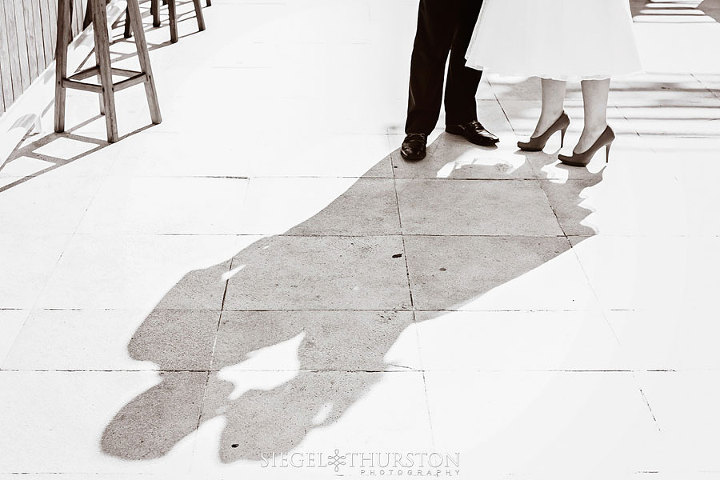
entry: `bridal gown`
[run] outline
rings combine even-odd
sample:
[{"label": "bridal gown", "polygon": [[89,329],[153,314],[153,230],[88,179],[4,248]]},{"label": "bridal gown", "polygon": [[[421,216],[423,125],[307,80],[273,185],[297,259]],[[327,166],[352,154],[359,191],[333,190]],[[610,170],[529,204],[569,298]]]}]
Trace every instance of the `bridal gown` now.
[{"label": "bridal gown", "polygon": [[467,66],[493,73],[522,76],[535,76],[560,80],[608,78],[638,72],[641,67],[634,36],[628,0],[485,0],[482,7],[466,56]]}]

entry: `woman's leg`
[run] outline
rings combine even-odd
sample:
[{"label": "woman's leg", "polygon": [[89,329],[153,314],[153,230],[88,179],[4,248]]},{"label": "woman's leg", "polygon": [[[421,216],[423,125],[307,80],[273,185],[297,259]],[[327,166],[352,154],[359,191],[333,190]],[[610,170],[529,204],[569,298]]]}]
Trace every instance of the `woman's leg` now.
[{"label": "woman's leg", "polygon": [[595,142],[607,127],[607,108],[610,79],[604,79],[602,80],[586,80],[582,81],[582,89],[584,108],[584,127],[580,138],[577,145],[574,150],[577,154],[587,151]]},{"label": "woman's leg", "polygon": [[542,79],[542,106],[541,115],[532,137],[536,137],[541,135],[547,131],[550,126],[559,118],[563,111],[564,100],[566,91],[566,82],[557,80],[547,79]]}]

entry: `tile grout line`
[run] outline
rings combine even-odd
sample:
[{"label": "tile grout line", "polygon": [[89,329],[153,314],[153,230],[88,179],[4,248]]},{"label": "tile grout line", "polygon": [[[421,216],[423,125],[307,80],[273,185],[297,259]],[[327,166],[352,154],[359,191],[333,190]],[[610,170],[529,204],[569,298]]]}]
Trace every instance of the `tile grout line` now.
[{"label": "tile grout line", "polygon": [[691,72],[690,76],[694,79],[701,85],[703,89],[710,93],[715,97],[719,99],[720,99],[720,91],[716,91],[710,88],[700,79],[697,77],[695,73]]},{"label": "tile grout line", "polygon": [[397,179],[395,175],[394,161],[395,157],[394,152],[391,155],[391,166],[393,169],[393,188],[395,195],[396,208],[399,225],[399,234],[402,244],[405,267],[406,278],[410,300],[410,310],[413,311],[413,321],[415,321],[414,313],[415,309],[413,294],[412,289],[412,284],[410,276],[407,254],[407,250],[405,242],[405,233],[403,229],[403,224],[398,190],[397,189]]},{"label": "tile grout line", "polygon": [[[367,238],[390,237],[449,237],[460,238],[465,237],[498,238],[510,237],[519,238],[562,238],[566,237],[589,238],[595,237],[614,238],[651,238],[674,239],[684,238],[701,239],[715,239],[720,238],[720,233],[697,234],[693,233],[642,233],[638,234],[628,233],[582,234],[565,233],[555,234],[529,234],[507,233],[487,234],[489,233],[465,234],[415,233],[383,233],[364,235],[325,233],[317,234],[311,233],[307,234],[241,233],[150,233],[142,232],[134,233],[109,231],[105,233],[79,233],[75,234],[69,233],[61,233],[57,235],[68,235],[90,237],[110,237],[120,235],[131,237],[194,237],[198,236],[209,237],[264,237],[268,236],[290,238],[307,238],[322,237],[345,238]],[[0,307],[0,309],[24,309],[21,307]]]},{"label": "tile grout line", "polygon": [[[596,289],[591,281],[586,269],[575,248],[571,246],[570,250],[575,257],[581,269],[595,300],[600,308],[600,313],[618,343],[621,352],[624,352],[622,345],[615,331],[609,321],[606,315],[601,301]],[[639,392],[647,408],[658,431],[661,432],[660,426],[656,418],[649,401],[644,392],[641,384],[634,369],[629,370],[632,375]]]},{"label": "tile grout line", "polygon": [[[203,392],[199,408],[198,418],[195,431],[197,432],[202,424],[203,412],[208,392],[210,375],[213,371],[214,363],[214,357],[216,349],[218,337],[224,311],[226,297],[230,278],[229,278],[224,281],[224,289],[217,321],[213,344],[211,351],[209,368],[206,372],[205,383],[203,387]],[[227,272],[231,272],[235,260],[234,257],[230,259]]]},{"label": "tile grout line", "polygon": [[[538,180],[538,185],[544,196],[545,197],[559,228],[562,233],[562,237],[564,237],[570,246],[571,250],[573,247],[570,241],[569,236],[566,231],[559,217],[556,209],[552,203],[545,188],[543,188],[543,181]],[[561,236],[557,236],[558,238]]]},{"label": "tile grout line", "polygon": [[427,414],[431,445],[434,447],[436,442],[428,393],[427,377],[425,372],[422,352],[420,346],[420,335],[417,320],[416,311],[412,288],[412,284],[408,260],[406,243],[405,242],[405,233],[403,229],[402,216],[400,206],[399,194],[397,188],[397,177],[395,173],[395,167],[394,163],[396,149],[391,155],[391,164],[393,175],[393,186],[395,194],[396,205],[400,230],[404,259],[406,270],[406,276],[410,301],[410,310],[412,313],[413,324],[415,331],[416,347],[420,362],[420,372],[422,376],[425,402],[425,409]]},{"label": "tile grout line", "polygon": [[[401,373],[412,372],[416,373],[431,372],[458,372],[501,373],[509,372],[532,373],[565,373],[569,374],[582,373],[611,373],[626,374],[649,373],[718,373],[718,368],[656,369],[638,369],[628,368],[606,369],[600,368],[596,369],[582,368],[573,369],[551,368],[544,369],[518,368],[505,369],[499,368],[469,368],[457,370],[449,367],[425,369],[407,368],[398,367],[393,369],[359,369],[317,368],[307,368],[298,370],[288,369],[242,369],[241,372],[305,372],[316,373],[331,372],[354,373],[358,372],[371,373]],[[210,373],[220,371],[212,369],[175,369],[169,368],[159,369],[131,369],[125,368],[121,369],[101,368],[14,368],[1,371],[7,373],[33,372],[38,373]]]},{"label": "tile grout line", "polygon": [[[651,370],[639,370],[634,367],[633,363],[629,357],[625,358],[626,351],[615,329],[607,316],[606,311],[601,305],[600,313],[613,336],[620,350],[623,360],[627,360],[629,364],[629,370],[642,398],[644,403],[648,409],[654,424],[661,434],[662,430],[648,399],[642,387],[642,383],[638,377],[638,373],[653,371]],[[590,286],[596,296],[594,288],[590,284]],[[675,370],[665,370],[665,372],[673,371]],[[582,265],[583,273],[586,273]]]},{"label": "tile grout line", "polygon": [[633,377],[636,381],[641,396],[644,402],[647,407],[653,421],[659,433],[663,432],[660,424],[657,419],[650,403],[644,391],[637,378],[637,374],[633,371],[632,373]]}]

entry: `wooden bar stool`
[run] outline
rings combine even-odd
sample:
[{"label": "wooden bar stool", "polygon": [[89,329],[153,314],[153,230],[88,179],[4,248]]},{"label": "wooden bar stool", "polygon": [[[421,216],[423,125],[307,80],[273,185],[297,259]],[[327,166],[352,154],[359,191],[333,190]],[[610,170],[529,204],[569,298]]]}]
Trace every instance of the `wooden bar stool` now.
[{"label": "wooden bar stool", "polygon": [[[170,31],[171,43],[176,43],[178,40],[177,13],[176,12],[176,0],[163,0],[163,4],[168,4]],[[199,0],[193,0],[194,7],[199,31],[204,31],[206,28],[201,5]],[[153,17],[153,26],[158,28],[161,24],[160,17],[160,0],[151,0],[151,13]],[[207,0],[207,5],[210,6],[210,0]]]},{"label": "wooden bar stool", "polygon": [[[71,24],[70,5],[71,0],[58,0],[58,18],[56,59],[55,132],[63,132],[65,128],[66,89],[71,88],[98,93],[100,97],[100,111],[105,116],[108,142],[115,142],[119,139],[114,96],[115,92],[140,83],[144,83],[152,123],[158,124],[162,121],[141,18],[138,0],[127,0],[128,11],[127,17],[134,33],[140,67],[140,71],[112,68],[109,49],[110,43],[105,0],[88,0],[93,23],[96,65],[67,77],[67,49],[70,39],[70,28]],[[96,75],[99,80],[99,85],[81,82]],[[126,78],[113,84],[113,75]]]}]

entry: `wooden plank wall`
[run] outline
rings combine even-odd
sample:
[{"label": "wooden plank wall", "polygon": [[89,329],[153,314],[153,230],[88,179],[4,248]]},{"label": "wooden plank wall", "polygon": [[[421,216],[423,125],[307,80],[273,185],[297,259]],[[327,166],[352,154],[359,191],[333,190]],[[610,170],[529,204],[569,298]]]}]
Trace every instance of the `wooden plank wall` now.
[{"label": "wooden plank wall", "polygon": [[[57,21],[57,0],[0,0],[0,115],[24,92],[35,78],[53,61],[55,52]],[[72,0],[73,4],[72,30],[73,37],[81,31],[87,0]]]}]

